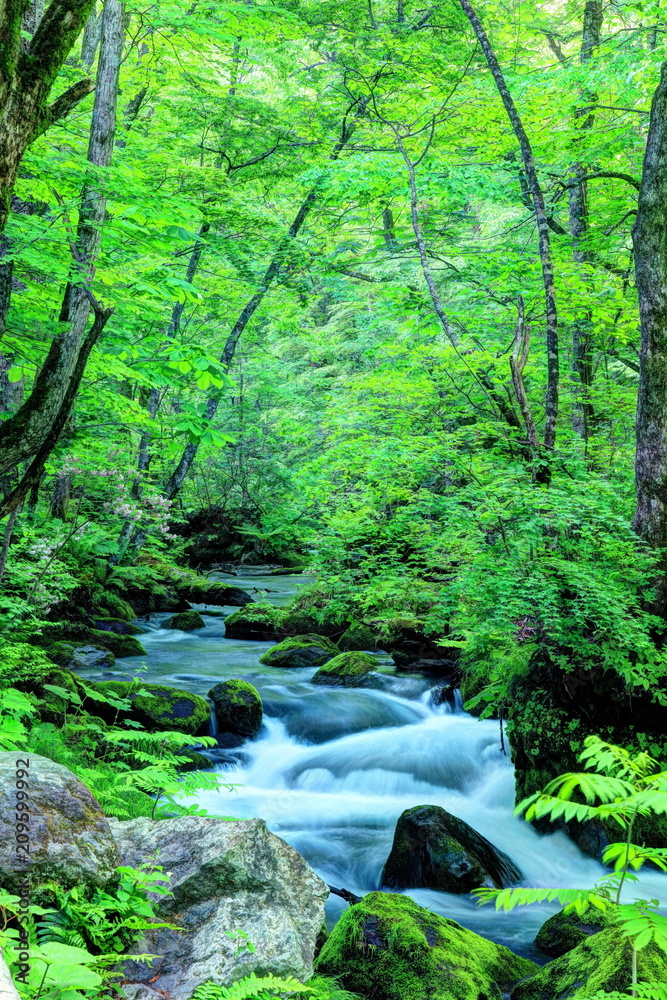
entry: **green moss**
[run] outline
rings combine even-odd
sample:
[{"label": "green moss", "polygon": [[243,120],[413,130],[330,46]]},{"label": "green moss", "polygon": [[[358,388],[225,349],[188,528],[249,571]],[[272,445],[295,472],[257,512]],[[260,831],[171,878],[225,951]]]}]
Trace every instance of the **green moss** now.
[{"label": "green moss", "polygon": [[122,635],[136,635],[145,634],[148,630],[128,621],[113,617],[96,617],[92,623],[93,627],[101,631],[113,632]]},{"label": "green moss", "polygon": [[163,628],[185,631],[193,631],[204,627],[205,623],[200,613],[195,610],[191,610],[178,613],[162,623]]},{"label": "green moss", "polygon": [[[584,1000],[600,990],[628,990],[631,982],[631,948],[629,942],[621,936],[617,928],[610,928],[587,938],[574,948],[545,966],[534,976],[518,985],[512,993],[512,1000]],[[638,953],[638,976],[640,980],[656,982],[667,982],[667,956],[654,945],[650,945]]]},{"label": "green moss", "polygon": [[341,653],[322,665],[312,679],[310,683],[337,686],[354,687],[360,685],[366,675],[376,669],[378,661],[372,655],[362,652],[355,651]]},{"label": "green moss", "polygon": [[269,666],[282,667],[300,667],[321,666],[339,653],[338,647],[327,638],[323,636],[314,634],[305,634],[284,640],[266,652],[260,659],[261,663]]},{"label": "green moss", "polygon": [[110,650],[117,658],[139,656],[147,656],[146,651],[144,647],[135,636],[129,635],[120,635],[116,633],[100,630],[90,629],[91,643]]},{"label": "green moss", "polygon": [[546,954],[552,957],[559,957],[577,946],[592,935],[604,930],[609,923],[609,918],[601,911],[595,907],[589,905],[583,914],[579,914],[574,911],[567,912],[561,911],[550,918],[541,926],[534,943]]},{"label": "green moss", "polygon": [[343,634],[338,642],[339,648],[344,651],[364,651],[376,649],[378,644],[378,632],[373,629],[369,626],[361,624],[353,624]]},{"label": "green moss", "polygon": [[345,988],[379,1000],[501,1000],[502,991],[507,990],[520,979],[536,971],[538,967],[533,963],[445,918],[424,909],[405,896],[373,892],[345,912],[324,944],[316,962],[317,971],[340,977]]},{"label": "green moss", "polygon": [[223,732],[230,732],[246,737],[253,737],[258,733],[262,725],[263,709],[261,698],[258,692],[252,685],[245,681],[234,679],[216,684],[208,693],[214,704],[219,730]]},{"label": "green moss", "polygon": [[130,622],[137,617],[130,603],[115,593],[109,590],[104,590],[95,595],[95,611],[102,617],[108,617],[118,619],[126,622]]},{"label": "green moss", "polygon": [[51,645],[46,652],[47,657],[54,663],[66,667],[72,661],[74,650],[78,644],[72,642],[60,641]]},{"label": "green moss", "polygon": [[207,701],[198,695],[162,685],[137,682],[105,681],[94,685],[95,690],[101,693],[130,700],[132,706],[130,710],[121,714],[136,720],[150,730],[173,730],[195,735],[209,732],[210,709]]}]

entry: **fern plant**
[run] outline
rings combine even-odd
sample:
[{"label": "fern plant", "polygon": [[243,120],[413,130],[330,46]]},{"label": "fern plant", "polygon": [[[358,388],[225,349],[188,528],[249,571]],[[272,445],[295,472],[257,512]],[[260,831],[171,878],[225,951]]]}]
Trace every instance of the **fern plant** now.
[{"label": "fern plant", "polygon": [[222,986],[209,982],[201,985],[195,990],[192,1000],[290,1000],[294,997],[303,996],[310,1000],[358,1000],[357,995],[342,989],[336,980],[318,976],[311,979],[306,985],[290,977],[280,977],[269,975],[259,977],[251,973],[231,986]]},{"label": "fern plant", "polygon": [[[646,751],[633,755],[628,750],[605,742],[595,736],[589,736],[579,758],[589,770],[581,773],[566,773],[551,781],[542,792],[533,794],[520,803],[514,812],[528,819],[603,821],[614,823],[622,834],[622,839],[607,846],[602,861],[614,868],[588,890],[523,888],[499,889],[480,888],[472,891],[480,903],[495,902],[497,909],[511,910],[518,906],[556,900],[568,910],[583,913],[589,905],[607,913],[618,927],[620,934],[630,941],[632,961],[630,995],[648,1000],[667,1000],[667,989],[662,984],[639,984],[637,977],[637,953],[652,942],[667,954],[667,918],[658,913],[659,901],[638,899],[626,903],[623,891],[638,880],[635,873],[649,862],[667,872],[667,848],[651,848],[633,843],[633,831],[638,816],[667,815],[667,772],[659,770],[658,764]],[[613,995],[603,993],[590,1000]]]}]

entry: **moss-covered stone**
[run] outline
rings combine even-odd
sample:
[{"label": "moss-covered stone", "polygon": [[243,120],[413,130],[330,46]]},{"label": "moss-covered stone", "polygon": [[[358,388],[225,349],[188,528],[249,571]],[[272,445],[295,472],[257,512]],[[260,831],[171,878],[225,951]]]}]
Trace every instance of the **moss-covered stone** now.
[{"label": "moss-covered stone", "polygon": [[[600,991],[628,991],[631,981],[631,945],[619,932],[617,928],[611,927],[601,932],[588,937],[573,949],[546,965],[535,975],[515,987],[511,994],[512,1000],[583,1000]],[[650,945],[638,952],[638,979],[650,982],[667,982],[667,957],[656,945]]]},{"label": "moss-covered stone", "polygon": [[323,665],[312,678],[311,683],[334,686],[356,687],[360,685],[367,674],[375,670],[379,662],[372,655],[362,652],[355,651],[341,653]]},{"label": "moss-covered stone", "polygon": [[183,631],[193,631],[204,627],[205,623],[200,613],[195,610],[189,610],[177,614],[167,619],[162,623],[162,627],[169,629],[175,629]]},{"label": "moss-covered stone", "polygon": [[137,616],[131,604],[116,593],[110,590],[104,590],[95,594],[94,604],[96,613],[103,617],[113,618],[130,623]]},{"label": "moss-covered stone", "polygon": [[335,657],[339,652],[337,646],[324,636],[313,634],[306,634],[287,639],[268,650],[260,659],[261,663],[270,666],[288,668],[320,666]]},{"label": "moss-covered stone", "polygon": [[[204,735],[208,733],[210,717],[210,707],[205,699],[197,695],[164,685],[136,682],[107,681],[94,684],[94,689],[103,694],[125,699],[131,701],[131,708],[120,715],[138,721],[150,731],[173,730],[194,735]],[[105,715],[104,705],[96,710]]]},{"label": "moss-covered stone", "polygon": [[197,751],[188,749],[183,749],[178,751],[178,755],[187,758],[187,763],[183,763],[179,765],[178,770],[184,773],[199,770],[204,770],[211,769],[213,765],[210,759],[203,754]]},{"label": "moss-covered stone", "polygon": [[266,603],[258,602],[250,604],[226,617],[224,622],[226,637],[245,640],[268,641],[278,640],[282,636],[281,623],[284,617],[284,611],[276,606]]},{"label": "moss-covered stone", "polygon": [[137,625],[133,622],[111,617],[99,617],[93,619],[91,623],[93,627],[99,630],[113,632],[120,635],[136,635],[145,634],[148,630]]},{"label": "moss-covered stone", "polygon": [[379,633],[369,626],[361,624],[352,624],[343,634],[338,641],[337,644],[342,651],[363,651],[376,650],[378,643]]},{"label": "moss-covered stone", "polygon": [[120,635],[116,633],[93,629],[90,629],[91,643],[110,650],[118,658],[140,656],[147,656],[146,650],[142,644],[135,636],[129,635]]},{"label": "moss-covered stone", "polygon": [[518,882],[523,876],[511,859],[464,821],[436,805],[421,805],[404,811],[397,822],[392,849],[382,873],[382,883],[393,888],[427,888],[456,893],[465,893],[490,882],[498,888]]},{"label": "moss-covered stone", "polygon": [[191,574],[183,577],[176,582],[176,592],[181,599],[191,603],[206,604],[221,606],[233,606],[244,607],[255,602],[250,594],[240,588],[232,587],[220,582],[211,580]]},{"label": "moss-covered stone", "polygon": [[263,706],[259,692],[249,683],[238,678],[216,684],[207,694],[213,700],[219,731],[225,733],[235,733],[244,737],[255,737],[262,726]]},{"label": "moss-covered stone", "polygon": [[568,912],[561,911],[550,918],[542,925],[535,939],[535,944],[546,954],[554,958],[559,957],[571,950],[592,935],[604,930],[609,924],[609,917],[597,908],[589,905],[582,915],[573,910]]},{"label": "moss-covered stone", "polygon": [[421,907],[405,896],[372,892],[344,913],[325,942],[316,961],[316,971],[339,977],[344,987],[377,1000],[501,1000],[502,992],[538,969],[535,964],[443,917]]},{"label": "moss-covered stone", "polygon": [[67,667],[72,662],[74,651],[78,645],[77,643],[64,641],[59,641],[51,645],[46,651],[47,657],[54,663],[60,666]]}]

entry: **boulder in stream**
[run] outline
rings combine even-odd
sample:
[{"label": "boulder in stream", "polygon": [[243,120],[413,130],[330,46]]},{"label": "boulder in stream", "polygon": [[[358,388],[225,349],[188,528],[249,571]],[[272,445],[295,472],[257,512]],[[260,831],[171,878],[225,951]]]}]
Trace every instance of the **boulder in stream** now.
[{"label": "boulder in stream", "polygon": [[134,635],[145,634],[148,630],[137,625],[133,622],[111,617],[107,618],[96,618],[92,620],[93,627],[98,630],[111,632],[122,635]]},{"label": "boulder in stream", "polygon": [[573,910],[567,912],[562,910],[551,917],[542,925],[535,939],[535,943],[539,949],[549,956],[556,958],[571,950],[592,935],[598,933],[606,928],[610,923],[608,915],[590,904],[582,915]]},{"label": "boulder in stream", "polygon": [[[109,824],[100,805],[81,781],[65,767],[37,754],[17,751],[0,752],[0,885],[11,892],[17,889],[21,879],[21,857],[29,864],[28,869],[32,882],[52,878],[67,888],[83,883],[103,884],[112,877],[120,859]],[[17,833],[16,816],[21,814],[21,800],[16,795],[24,790],[16,784],[25,780],[30,808],[29,834]],[[17,839],[21,836],[29,837],[29,854],[17,850]],[[27,767],[22,766],[26,757],[29,762]]]},{"label": "boulder in stream", "polygon": [[[599,991],[609,992],[613,991],[626,992],[631,981],[631,943],[619,933],[618,928],[611,927],[601,932],[592,935],[560,957],[548,963],[534,975],[515,986],[511,994],[511,1000],[577,1000],[591,997]],[[638,952],[638,980],[659,983],[667,982],[667,957],[657,945],[652,943]]]},{"label": "boulder in stream", "polygon": [[168,629],[174,629],[184,631],[193,631],[205,627],[205,623],[201,615],[198,611],[191,609],[191,610],[180,612],[167,619],[162,623],[162,627]]},{"label": "boulder in stream", "polygon": [[190,603],[205,604],[216,606],[233,606],[244,607],[255,602],[252,596],[247,592],[237,587],[230,587],[224,583],[192,576],[176,583],[176,590],[178,597]]},{"label": "boulder in stream", "polygon": [[437,805],[415,806],[403,812],[397,823],[391,852],[383,869],[382,884],[392,888],[428,888],[455,893],[466,893],[487,883],[501,888],[522,879],[522,873],[509,857],[497,849],[465,822]]},{"label": "boulder in stream", "polygon": [[417,905],[412,899],[401,895],[373,892],[345,911],[323,945],[316,961],[317,972],[338,977],[345,988],[376,1000],[500,1000],[502,994],[519,980],[537,971],[538,966],[452,921]]},{"label": "boulder in stream", "polygon": [[283,610],[271,604],[258,602],[250,604],[226,617],[224,622],[226,638],[261,641],[278,641],[281,637],[280,624],[284,615]]},{"label": "boulder in stream", "polygon": [[[139,722],[151,731],[172,730],[194,735],[204,735],[208,733],[210,720],[210,707],[207,701],[199,695],[164,685],[132,681],[105,681],[93,685],[99,693],[129,700],[132,707],[119,713],[121,717],[131,718]],[[101,704],[96,710],[101,714],[106,710]],[[114,708],[113,717],[117,714]]]},{"label": "boulder in stream", "polygon": [[339,652],[338,647],[326,637],[314,634],[303,634],[285,640],[268,650],[260,659],[260,663],[268,666],[290,668],[298,668],[320,666],[337,656]]},{"label": "boulder in stream", "polygon": [[[226,821],[218,818],[186,817],[155,821],[143,818],[122,822],[110,821],[125,865],[135,866],[159,853],[159,863],[172,873],[170,883],[173,897],[162,897],[157,912],[183,929],[151,931],[133,947],[135,952],[159,955],[150,966],[140,962],[126,962],[124,992],[126,999],[170,996],[174,1000],[190,1000],[195,989],[204,982],[226,985],[252,972],[294,977],[305,981],[312,973],[313,954],[323,920],[328,888],[295,850],[267,830],[264,820]],[[246,940],[254,946],[252,953],[243,947]]]},{"label": "boulder in stream", "polygon": [[249,683],[238,678],[216,684],[208,693],[208,697],[213,701],[219,732],[224,733],[232,733],[251,738],[257,735],[262,725],[263,706],[259,692]]},{"label": "boulder in stream", "polygon": [[375,657],[367,653],[356,651],[340,653],[320,667],[310,683],[334,686],[357,687],[362,683],[366,675],[377,668],[378,662]]},{"label": "boulder in stream", "polygon": [[350,651],[368,651],[377,649],[379,636],[379,632],[368,626],[363,624],[353,623],[342,635],[337,643],[340,649],[345,652]]}]

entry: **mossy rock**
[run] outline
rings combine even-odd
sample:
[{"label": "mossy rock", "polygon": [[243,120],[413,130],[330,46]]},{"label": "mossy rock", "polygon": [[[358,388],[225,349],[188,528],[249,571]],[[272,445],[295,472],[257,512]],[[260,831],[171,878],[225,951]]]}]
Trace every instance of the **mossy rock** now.
[{"label": "mossy rock", "polygon": [[188,749],[179,749],[178,756],[187,757],[187,763],[182,763],[178,766],[178,770],[183,773],[201,770],[211,769],[213,766],[212,761],[203,754],[197,751]]},{"label": "mossy rock", "polygon": [[[208,735],[210,718],[210,708],[208,702],[198,695],[164,685],[137,682],[105,681],[94,685],[95,690],[102,694],[127,699],[131,702],[131,710],[119,713],[139,722],[150,731],[172,730],[194,735]],[[104,714],[102,705],[97,710]]]},{"label": "mossy rock", "polygon": [[116,633],[93,629],[90,629],[91,643],[109,649],[118,658],[140,656],[147,656],[146,650],[139,640],[135,636],[129,635],[120,635]]},{"label": "mossy rock", "polygon": [[306,609],[293,608],[285,611],[281,626],[281,630],[284,635],[294,637],[305,634],[312,634],[323,635],[327,637],[340,636],[348,627],[349,623],[327,617],[326,610],[320,611],[317,615],[313,614]]},{"label": "mossy rock", "polygon": [[243,607],[254,603],[254,599],[248,592],[236,587],[231,587],[219,581],[212,581],[205,578],[193,574],[184,576],[176,582],[176,592],[181,599],[191,603]]},{"label": "mossy rock", "polygon": [[103,617],[108,617],[131,623],[137,616],[131,604],[116,593],[110,590],[106,590],[95,594],[94,599],[95,610]]},{"label": "mossy rock", "polygon": [[461,894],[490,883],[499,888],[521,881],[522,874],[513,861],[464,821],[436,805],[421,805],[404,811],[397,822],[392,848],[382,873],[382,883],[394,889],[425,888]]},{"label": "mossy rock", "polygon": [[106,582],[106,592],[114,594],[131,605],[137,614],[141,614],[157,611],[168,611],[177,612],[188,608],[187,601],[178,594],[174,577],[178,575],[178,570],[171,567],[143,565],[115,567]]},{"label": "mossy rock", "polygon": [[356,687],[360,685],[368,673],[372,672],[377,668],[378,662],[376,658],[364,652],[355,651],[341,653],[323,665],[311,679],[311,683],[315,684],[335,686]]},{"label": "mossy rock", "polygon": [[318,972],[338,977],[345,988],[376,1000],[501,1000],[502,994],[519,980],[537,971],[538,966],[450,920],[421,907],[406,896],[373,892],[345,911],[324,944],[315,964]]},{"label": "mossy rock", "polygon": [[67,668],[73,659],[74,651],[80,644],[70,641],[60,641],[52,644],[46,651],[47,656],[53,663]]},{"label": "mossy rock", "polygon": [[184,631],[193,631],[205,627],[205,623],[200,613],[195,610],[190,610],[176,614],[163,622],[162,627],[168,629],[174,629]]},{"label": "mossy rock", "polygon": [[250,604],[226,617],[224,621],[226,637],[245,640],[272,641],[279,639],[282,633],[281,624],[284,617],[284,611],[276,606],[266,603],[258,602]]},{"label": "mossy rock", "polygon": [[305,634],[286,639],[270,649],[260,658],[260,662],[265,665],[284,668],[298,668],[320,666],[332,659],[339,653],[337,646],[324,636],[313,634]]},{"label": "mossy rock", "polygon": [[338,641],[337,644],[341,650],[345,652],[352,651],[361,651],[376,650],[378,643],[378,632],[374,630],[369,626],[361,624],[353,624],[343,634]]},{"label": "mossy rock", "polygon": [[122,635],[136,635],[145,634],[148,630],[137,625],[133,622],[111,617],[98,617],[93,619],[91,623],[93,628],[103,631],[107,631]]},{"label": "mossy rock", "polygon": [[[535,975],[516,986],[511,994],[512,1000],[586,1000],[599,991],[629,991],[631,980],[631,947],[629,941],[621,935],[617,927],[611,927],[587,938],[570,951],[546,965]],[[651,944],[638,952],[638,977],[640,981],[667,983],[667,956],[656,946]]]},{"label": "mossy rock", "polygon": [[249,683],[238,678],[216,684],[207,694],[213,700],[219,731],[225,733],[232,733],[251,738],[257,735],[262,726],[263,706],[259,692]]},{"label": "mossy rock", "polygon": [[577,946],[592,935],[601,932],[609,925],[609,917],[603,912],[597,908],[589,905],[581,915],[574,910],[567,912],[562,910],[547,920],[540,929],[535,939],[536,946],[546,954],[554,958],[560,957]]}]

